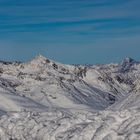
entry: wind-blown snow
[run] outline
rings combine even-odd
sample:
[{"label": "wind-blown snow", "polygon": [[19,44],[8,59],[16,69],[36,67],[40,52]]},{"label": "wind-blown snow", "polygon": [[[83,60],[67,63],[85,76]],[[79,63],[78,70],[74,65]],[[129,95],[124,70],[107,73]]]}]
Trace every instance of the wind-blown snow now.
[{"label": "wind-blown snow", "polygon": [[29,62],[25,63],[15,62],[0,62],[0,139],[5,140],[25,140],[23,139],[33,140],[37,139],[44,140],[127,140],[139,140],[140,135],[139,131],[140,121],[140,113],[139,109],[140,101],[140,85],[139,87],[140,79],[140,63],[130,58],[124,59],[121,64],[96,65],[92,66],[76,65],[65,65],[48,59],[40,55]]}]

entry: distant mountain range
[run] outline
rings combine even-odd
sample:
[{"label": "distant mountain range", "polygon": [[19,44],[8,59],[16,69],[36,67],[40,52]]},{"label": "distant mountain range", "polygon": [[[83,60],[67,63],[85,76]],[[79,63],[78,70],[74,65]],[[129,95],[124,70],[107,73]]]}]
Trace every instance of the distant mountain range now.
[{"label": "distant mountain range", "polygon": [[26,63],[18,62],[8,62],[0,61],[0,139],[3,140],[139,140],[140,138],[140,62],[136,61],[131,58],[126,58],[119,64],[89,65],[65,65],[46,58],[43,56],[39,55],[32,60]]}]

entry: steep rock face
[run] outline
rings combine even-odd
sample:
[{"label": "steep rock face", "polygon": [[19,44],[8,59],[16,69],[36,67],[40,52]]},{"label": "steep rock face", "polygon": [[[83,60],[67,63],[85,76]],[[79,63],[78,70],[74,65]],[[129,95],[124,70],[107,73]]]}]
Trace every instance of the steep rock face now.
[{"label": "steep rock face", "polygon": [[22,140],[26,139],[31,140],[37,139],[46,140],[84,140],[106,140],[131,139],[129,140],[139,139],[139,123],[140,87],[140,63],[130,58],[126,58],[119,64],[93,65],[67,65],[56,62],[39,55],[32,60],[26,63],[16,62],[0,62],[0,139],[9,140]]}]

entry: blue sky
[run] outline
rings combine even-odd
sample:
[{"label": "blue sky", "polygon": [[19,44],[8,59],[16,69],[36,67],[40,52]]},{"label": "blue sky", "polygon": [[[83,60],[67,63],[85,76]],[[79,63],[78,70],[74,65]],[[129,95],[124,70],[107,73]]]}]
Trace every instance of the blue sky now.
[{"label": "blue sky", "polygon": [[80,63],[91,63],[89,64],[103,63],[118,62],[122,59],[126,57],[132,57],[136,59],[140,60],[140,7],[140,0],[0,0],[0,59],[5,60],[17,60],[26,61],[32,58],[38,54],[42,54],[49,58],[65,63],[71,63],[69,64]]}]

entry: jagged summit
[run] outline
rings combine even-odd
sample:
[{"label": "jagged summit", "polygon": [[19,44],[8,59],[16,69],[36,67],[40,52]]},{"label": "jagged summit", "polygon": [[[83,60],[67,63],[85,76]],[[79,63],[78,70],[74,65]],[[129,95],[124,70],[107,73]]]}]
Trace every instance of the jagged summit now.
[{"label": "jagged summit", "polygon": [[33,59],[32,61],[38,61],[42,62],[47,60],[48,59],[44,56],[40,54],[38,55],[36,55]]},{"label": "jagged summit", "polygon": [[28,63],[30,63],[35,65],[39,65],[46,64],[53,63],[53,60],[51,60],[40,54],[36,56]]},{"label": "jagged summit", "polygon": [[129,72],[127,71],[131,70],[132,66],[137,63],[139,63],[137,61],[129,57],[127,57],[120,63],[120,67],[119,71],[122,72]]},{"label": "jagged summit", "polygon": [[121,63],[121,65],[124,65],[136,62],[135,60],[129,57],[126,57]]}]

